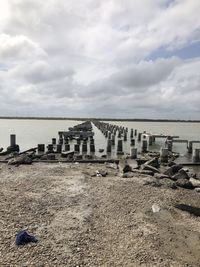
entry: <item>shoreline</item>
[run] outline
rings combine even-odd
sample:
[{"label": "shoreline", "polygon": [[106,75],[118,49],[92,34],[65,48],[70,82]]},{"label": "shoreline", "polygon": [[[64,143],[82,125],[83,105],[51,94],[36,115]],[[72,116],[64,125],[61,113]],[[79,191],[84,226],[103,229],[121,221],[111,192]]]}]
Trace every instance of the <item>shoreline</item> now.
[{"label": "shoreline", "polygon": [[73,117],[75,118],[59,117],[37,117],[15,116],[17,117],[11,116],[0,116],[0,119],[21,120],[67,120],[84,121],[89,120],[108,121],[116,121],[135,122],[174,122],[193,123],[200,123],[200,120],[195,120],[177,119],[146,119],[132,118],[134,119],[126,118],[90,118],[82,117],[84,118],[79,118]]}]

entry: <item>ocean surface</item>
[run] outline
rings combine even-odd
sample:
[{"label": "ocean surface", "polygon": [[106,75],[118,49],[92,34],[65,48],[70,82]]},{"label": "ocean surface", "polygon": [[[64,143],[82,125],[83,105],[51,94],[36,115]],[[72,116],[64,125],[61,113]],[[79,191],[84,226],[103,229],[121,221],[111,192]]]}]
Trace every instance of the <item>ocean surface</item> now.
[{"label": "ocean surface", "polygon": [[[41,143],[47,144],[51,143],[52,138],[58,138],[58,131],[67,131],[69,127],[71,127],[77,124],[81,123],[81,121],[65,120],[43,120],[21,119],[0,119],[0,147],[3,147],[5,149],[9,146],[10,138],[10,134],[16,134],[16,140],[20,147],[20,150],[24,150],[33,147],[37,146],[37,144]],[[130,148],[130,142],[129,137],[131,128],[135,129],[139,132],[145,131],[149,133],[161,134],[170,135],[178,135],[182,139],[186,139],[190,141],[195,140],[200,140],[200,123],[182,122],[140,122],[120,121],[114,122],[110,121],[109,123],[112,123],[117,125],[121,125],[129,128],[128,141],[124,143],[124,152],[129,154]],[[95,137],[94,135],[97,155],[99,155],[98,151],[100,147],[101,148],[106,149],[106,140],[102,133],[94,126]],[[187,161],[191,160],[191,155],[188,155],[187,151],[186,144],[173,144],[173,151],[181,153],[182,157],[181,156],[180,160]],[[164,146],[165,139],[156,139],[156,143],[149,149],[153,151],[159,150],[161,146]],[[140,144],[136,142],[136,146],[140,152]],[[194,144],[194,147],[200,148],[200,144]],[[115,156],[115,150],[113,147],[113,156]],[[71,145],[73,148],[73,141]]]}]

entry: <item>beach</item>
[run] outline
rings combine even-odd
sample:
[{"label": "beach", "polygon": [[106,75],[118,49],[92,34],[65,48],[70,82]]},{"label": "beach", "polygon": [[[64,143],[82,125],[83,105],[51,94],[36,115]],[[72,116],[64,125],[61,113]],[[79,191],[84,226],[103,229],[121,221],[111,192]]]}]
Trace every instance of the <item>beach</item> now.
[{"label": "beach", "polygon": [[[159,187],[151,183],[152,177],[145,175],[136,175],[131,178],[124,178],[114,164],[58,163],[35,163],[28,165],[13,166],[1,163],[0,168],[0,193],[1,213],[0,228],[1,232],[0,243],[0,266],[80,266],[128,266],[132,267],[136,266],[172,266],[177,267],[200,266],[200,249],[199,245],[200,237],[200,217],[175,208],[178,203],[198,207],[200,202],[200,194],[194,190],[190,190],[182,188],[172,189],[168,183],[161,181]],[[37,237],[38,242],[20,246],[15,246],[15,236],[19,230],[24,230]],[[100,177],[95,174],[98,169],[107,173],[106,177]],[[159,212],[152,212],[152,205],[159,207]]]}]

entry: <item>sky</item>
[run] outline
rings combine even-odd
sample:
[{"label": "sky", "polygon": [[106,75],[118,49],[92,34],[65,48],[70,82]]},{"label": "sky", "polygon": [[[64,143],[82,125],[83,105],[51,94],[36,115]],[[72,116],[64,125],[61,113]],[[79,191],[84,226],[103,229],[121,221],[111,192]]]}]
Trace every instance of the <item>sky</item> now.
[{"label": "sky", "polygon": [[47,0],[0,0],[0,116],[43,116],[76,117],[171,119],[200,119],[200,0],[194,0]]}]

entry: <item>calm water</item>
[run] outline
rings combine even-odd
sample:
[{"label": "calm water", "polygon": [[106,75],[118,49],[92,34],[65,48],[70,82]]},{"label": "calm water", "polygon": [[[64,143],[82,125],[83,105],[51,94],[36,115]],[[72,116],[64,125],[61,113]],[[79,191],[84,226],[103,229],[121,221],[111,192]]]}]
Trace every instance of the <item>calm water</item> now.
[{"label": "calm water", "polygon": [[[37,146],[38,143],[45,143],[46,145],[51,142],[52,137],[58,137],[58,131],[68,130],[68,128],[82,122],[78,121],[66,120],[14,120],[0,119],[0,147],[6,148],[9,144],[9,138],[10,134],[16,134],[17,138],[17,144],[19,144],[21,150],[24,150],[33,147]],[[152,133],[172,135],[178,135],[181,139],[194,140],[200,140],[200,123],[166,122],[113,122],[113,124],[125,126],[125,127],[136,129],[140,132],[146,131]],[[106,149],[106,140],[102,133],[94,126],[96,151],[100,148]],[[181,153],[188,160],[187,150],[185,144],[174,144],[173,150]],[[156,144],[150,150],[159,150],[160,146],[164,146],[164,139],[157,139]],[[124,151],[129,154],[130,146],[129,139],[128,141],[124,143]],[[200,148],[200,144],[195,144],[194,148],[195,147]],[[138,150],[140,150],[140,144],[138,144]]]}]

